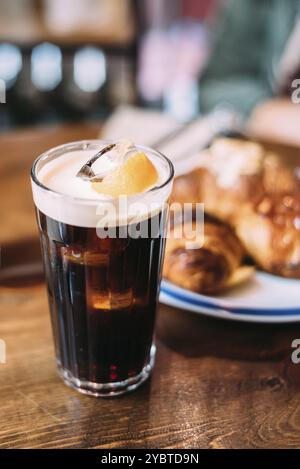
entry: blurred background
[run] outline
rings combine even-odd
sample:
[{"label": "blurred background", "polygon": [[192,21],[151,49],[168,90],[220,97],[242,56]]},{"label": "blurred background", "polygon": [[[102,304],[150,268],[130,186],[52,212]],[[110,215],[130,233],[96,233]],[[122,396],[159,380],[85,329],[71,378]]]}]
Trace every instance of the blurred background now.
[{"label": "blurred background", "polygon": [[131,104],[163,110],[182,121],[191,119],[198,111],[198,79],[209,55],[210,43],[207,25],[214,15],[216,0],[0,0],[0,76],[6,83],[6,104],[0,106],[0,131],[17,126],[68,121],[101,119],[109,115],[119,104]]},{"label": "blurred background", "polygon": [[157,109],[182,124],[201,114],[206,114],[220,107],[230,111],[243,123],[247,122],[247,130],[256,135],[300,145],[300,134],[298,130],[300,122],[300,0],[176,0],[0,0],[0,79],[4,80],[6,88],[6,103],[0,105],[0,132],[13,127],[49,123],[83,121],[98,121],[107,118],[119,105],[132,105],[147,109]]}]

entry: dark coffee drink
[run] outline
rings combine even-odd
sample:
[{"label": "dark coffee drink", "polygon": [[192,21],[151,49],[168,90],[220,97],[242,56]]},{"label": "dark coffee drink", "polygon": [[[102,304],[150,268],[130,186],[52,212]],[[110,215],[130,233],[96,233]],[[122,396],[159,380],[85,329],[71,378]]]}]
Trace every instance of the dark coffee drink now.
[{"label": "dark coffee drink", "polygon": [[[54,220],[37,211],[44,256],[45,269],[47,278],[49,299],[58,362],[62,370],[69,370],[75,378],[100,383],[119,382],[138,375],[149,360],[152,339],[164,241],[162,232],[155,238],[98,239],[96,229],[70,226]],[[151,218],[142,222],[147,225],[151,223]],[[162,214],[157,216],[161,220]]]},{"label": "dark coffee drink", "polygon": [[[150,210],[148,205],[144,215],[130,223],[116,223],[113,236],[100,234],[95,225],[95,221],[85,217],[85,201],[70,198],[69,194],[56,196],[51,190],[47,192],[38,182],[38,176],[33,178],[34,195],[37,208],[37,217],[42,247],[56,354],[59,371],[66,383],[83,392],[94,395],[108,395],[119,394],[135,388],[148,377],[154,362],[155,347],[152,343],[164,248],[167,209],[164,203],[170,191],[170,184],[172,177],[172,169],[168,161],[161,156],[161,160],[169,169],[169,182],[161,189],[160,209]],[[55,206],[57,196],[60,204],[65,204],[65,212]],[[61,154],[65,155],[64,145],[61,149]]]}]

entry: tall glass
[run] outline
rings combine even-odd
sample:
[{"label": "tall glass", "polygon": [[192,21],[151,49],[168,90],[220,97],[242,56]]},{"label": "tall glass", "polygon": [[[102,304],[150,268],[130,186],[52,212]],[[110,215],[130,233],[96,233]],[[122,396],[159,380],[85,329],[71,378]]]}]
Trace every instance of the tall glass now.
[{"label": "tall glass", "polygon": [[[153,335],[165,241],[167,204],[173,180],[173,167],[169,160],[156,151],[140,146],[136,147],[158,162],[164,176],[158,187],[143,193],[127,197],[127,217],[120,215],[120,200],[114,199],[109,201],[116,209],[117,216],[114,227],[110,222],[108,230],[103,220],[103,209],[108,199],[100,195],[94,199],[84,199],[63,194],[52,190],[42,184],[39,178],[39,173],[43,167],[54,159],[75,151],[98,150],[106,143],[99,141],[83,141],[60,146],[46,152],[34,162],[31,174],[32,186],[43,256],[58,370],[65,383],[83,393],[95,396],[119,395],[134,389],[147,379],[154,364],[155,350]],[[137,204],[145,208],[139,212],[139,217],[130,217],[131,210]]]}]

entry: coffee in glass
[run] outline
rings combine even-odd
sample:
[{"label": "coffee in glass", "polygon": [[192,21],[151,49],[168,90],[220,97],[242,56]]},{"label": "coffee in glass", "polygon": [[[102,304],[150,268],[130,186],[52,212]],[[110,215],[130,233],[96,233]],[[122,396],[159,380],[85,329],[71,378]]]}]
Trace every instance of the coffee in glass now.
[{"label": "coffee in glass", "polygon": [[[107,158],[101,170],[106,176],[89,180],[84,180],[76,176],[81,166],[106,143],[99,141],[83,141],[60,146],[45,153],[36,160],[32,169],[32,185],[42,248],[58,370],[65,382],[81,392],[96,396],[117,395],[134,389],[148,377],[154,363],[155,349],[153,334],[165,241],[167,212],[167,202],[172,186],[173,168],[168,159],[153,150],[139,146],[121,156]],[[144,186],[140,176],[146,180],[154,167],[157,177],[141,192],[136,192],[136,188],[140,189]],[[149,160],[152,164],[145,170]],[[133,172],[126,174],[128,168]],[[134,157],[138,162],[135,166]]]}]

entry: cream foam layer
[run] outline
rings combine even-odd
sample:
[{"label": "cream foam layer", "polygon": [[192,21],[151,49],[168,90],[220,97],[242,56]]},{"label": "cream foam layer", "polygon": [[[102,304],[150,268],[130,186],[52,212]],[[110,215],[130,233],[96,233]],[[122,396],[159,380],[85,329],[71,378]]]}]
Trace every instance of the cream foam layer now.
[{"label": "cream foam layer", "polygon": [[[168,199],[171,189],[171,183],[160,189],[131,196],[122,200],[120,208],[120,201],[100,194],[92,188],[91,183],[76,176],[81,167],[96,153],[95,149],[69,151],[45,163],[36,173],[37,178],[41,184],[50,190],[43,188],[32,181],[33,198],[38,209],[46,215],[58,221],[75,226],[90,227],[102,226],[105,221],[109,226],[122,225],[140,221],[154,215],[160,211],[164,203]],[[164,165],[164,161],[146,154],[156,167],[159,177],[158,185],[162,184],[168,177],[168,172]],[[113,164],[109,158],[103,157],[92,166],[96,174],[98,170],[109,170],[113,168]]]}]

